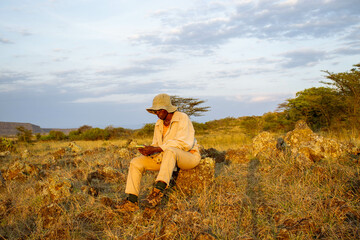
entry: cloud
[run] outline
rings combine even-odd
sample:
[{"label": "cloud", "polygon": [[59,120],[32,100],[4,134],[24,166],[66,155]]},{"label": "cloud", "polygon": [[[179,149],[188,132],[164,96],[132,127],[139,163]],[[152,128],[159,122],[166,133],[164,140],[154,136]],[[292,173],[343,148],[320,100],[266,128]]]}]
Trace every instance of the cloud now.
[{"label": "cloud", "polygon": [[15,43],[9,40],[4,38],[0,38],[0,43],[7,44],[12,44]]},{"label": "cloud", "polygon": [[341,47],[343,48],[339,48],[334,51],[335,54],[348,55],[359,55],[360,53],[360,47]]},{"label": "cloud", "polygon": [[226,11],[224,6],[218,9],[207,12],[201,9],[199,14],[194,14],[194,9],[179,10],[171,13],[163,12],[153,16],[162,19],[170,20],[171,26],[166,25],[163,29],[149,33],[139,34],[133,37],[133,40],[150,45],[163,47],[168,46],[168,51],[173,51],[177,49],[189,48],[193,49],[202,48],[214,48],[234,38],[257,38],[261,39],[266,38],[281,40],[292,38],[297,38],[332,37],[336,35],[342,35],[346,30],[359,25],[360,17],[360,8],[357,0],[341,1],[316,0],[296,1],[278,1],[260,0],[258,1],[251,1],[241,2],[232,7],[226,6]]},{"label": "cloud", "polygon": [[298,50],[287,52],[281,55],[287,59],[282,63],[282,67],[287,68],[292,68],[306,66],[311,66],[315,65],[321,60],[325,59],[327,54],[325,51],[320,51],[309,49],[302,49]]},{"label": "cloud", "polygon": [[71,101],[74,103],[105,103],[103,102],[112,103],[122,104],[133,103],[137,103],[148,102],[155,96],[152,94],[124,94],[111,94],[106,96],[96,97],[82,98]]},{"label": "cloud", "polygon": [[131,66],[122,68],[116,68],[112,69],[104,70],[97,72],[98,75],[109,76],[123,77],[127,77],[138,76],[147,75],[163,71],[169,68],[169,66],[175,62],[175,60],[167,58],[149,58],[151,59],[147,59],[135,61],[132,62]]},{"label": "cloud", "polygon": [[292,97],[295,95],[292,93],[279,93],[269,94],[259,93],[255,93],[253,94],[236,95],[234,96],[228,97],[228,100],[236,101],[240,102],[249,103],[260,103],[275,102],[279,103],[283,101],[288,98]]},{"label": "cloud", "polygon": [[0,71],[0,92],[7,92],[15,90],[19,88],[22,88],[24,84],[30,83],[32,79],[33,81],[33,75],[29,73],[19,72],[18,72],[3,70],[4,71]]}]

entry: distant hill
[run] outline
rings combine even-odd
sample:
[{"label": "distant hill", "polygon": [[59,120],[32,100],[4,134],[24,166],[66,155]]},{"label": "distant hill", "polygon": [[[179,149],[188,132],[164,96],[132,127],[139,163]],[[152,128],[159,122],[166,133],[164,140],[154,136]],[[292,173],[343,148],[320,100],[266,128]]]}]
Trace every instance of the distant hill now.
[{"label": "distant hill", "polygon": [[13,136],[17,134],[18,132],[16,128],[20,126],[22,126],[27,129],[32,131],[33,134],[37,134],[38,133],[42,134],[46,134],[53,130],[56,131],[60,131],[66,133],[64,134],[68,134],[71,130],[72,131],[77,129],[66,129],[46,128],[41,128],[40,126],[29,123],[8,122],[1,122],[0,120],[0,136]]}]

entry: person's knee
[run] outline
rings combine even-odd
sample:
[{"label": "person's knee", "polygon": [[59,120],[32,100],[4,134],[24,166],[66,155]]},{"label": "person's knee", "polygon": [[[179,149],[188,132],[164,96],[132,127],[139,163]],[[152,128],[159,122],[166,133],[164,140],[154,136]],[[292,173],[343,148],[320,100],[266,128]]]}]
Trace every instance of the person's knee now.
[{"label": "person's knee", "polygon": [[167,148],[164,152],[164,154],[168,154],[177,155],[179,150],[181,149],[179,149],[174,147],[171,147]]},{"label": "person's knee", "polygon": [[135,168],[142,172],[144,171],[144,166],[143,166],[141,157],[137,157],[133,159],[130,162],[130,168]]}]

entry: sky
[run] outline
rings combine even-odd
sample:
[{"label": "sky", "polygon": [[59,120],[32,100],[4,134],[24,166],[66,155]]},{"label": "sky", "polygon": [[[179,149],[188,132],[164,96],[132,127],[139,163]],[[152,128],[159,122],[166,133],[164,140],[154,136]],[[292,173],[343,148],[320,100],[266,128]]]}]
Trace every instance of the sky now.
[{"label": "sky", "polygon": [[350,71],[354,64],[360,63],[360,0],[223,0],[219,1],[191,0],[174,1],[156,0],[0,0],[0,121],[33,123],[44,128],[75,128],[85,125],[103,128],[109,126],[135,129],[157,120],[155,115],[147,113],[145,109],[152,105],[152,99],[159,93],[195,98],[207,101],[202,106],[210,106],[211,110],[200,117],[192,117],[192,121],[203,122],[230,117],[259,115],[276,110],[278,105],[295,96],[296,92],[312,87],[323,86],[320,82],[326,80],[324,69],[334,73]]}]

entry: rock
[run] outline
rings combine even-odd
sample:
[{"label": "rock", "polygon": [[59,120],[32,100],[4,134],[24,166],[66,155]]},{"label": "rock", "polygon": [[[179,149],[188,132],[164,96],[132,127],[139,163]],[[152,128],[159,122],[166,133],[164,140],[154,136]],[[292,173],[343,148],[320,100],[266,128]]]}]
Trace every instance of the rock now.
[{"label": "rock", "polygon": [[201,149],[200,151],[202,158],[208,158],[206,157],[212,158],[214,159],[216,163],[220,163],[225,161],[225,156],[226,152],[224,151],[219,151],[213,148],[206,149],[202,148]]},{"label": "rock", "polygon": [[231,162],[232,163],[247,163],[250,161],[251,155],[252,147],[248,145],[245,145],[238,149],[230,149],[226,151],[226,155],[225,156],[227,161]]},{"label": "rock", "polygon": [[135,156],[134,155],[128,148],[122,148],[118,150],[119,157],[122,159],[131,159]]},{"label": "rock", "polygon": [[278,156],[280,152],[277,148],[277,142],[273,136],[268,132],[263,132],[253,138],[252,149],[253,147],[253,155],[261,159],[268,159],[273,158]]},{"label": "rock", "polygon": [[81,152],[82,150],[83,149],[74,142],[70,142],[72,143],[69,143],[68,147],[70,148],[72,152],[77,153]]},{"label": "rock", "polygon": [[63,198],[68,198],[71,194],[72,189],[72,185],[71,181],[65,178],[54,175],[49,178],[48,182],[45,186],[43,193],[44,195],[49,197],[51,201],[57,201]]},{"label": "rock", "polygon": [[124,174],[113,168],[109,166],[106,166],[94,172],[88,174],[87,179],[88,183],[90,183],[94,181],[95,180],[99,181],[112,182],[117,182],[121,180],[124,180],[125,178]]},{"label": "rock", "polygon": [[5,157],[10,155],[11,154],[10,151],[3,151],[5,152],[0,152],[0,157]]},{"label": "rock", "polygon": [[186,194],[190,194],[194,192],[199,194],[204,188],[212,183],[214,179],[215,165],[215,160],[211,158],[206,158],[201,160],[198,166],[192,169],[188,170],[180,170],[176,180],[176,187],[182,191]]},{"label": "rock", "polygon": [[12,180],[16,179],[23,180],[31,176],[38,176],[40,171],[37,167],[31,164],[25,162],[19,161],[17,161],[13,163],[13,164],[9,166],[8,170],[4,174],[4,178],[7,180]]},{"label": "rock", "polygon": [[57,152],[52,153],[52,158],[53,160],[57,160],[63,158],[65,156],[66,152],[65,148],[62,148],[56,151]]},{"label": "rock", "polygon": [[32,156],[32,155],[29,150],[26,149],[26,151],[25,149],[21,155],[22,158],[25,159],[23,158],[28,158]]},{"label": "rock", "polygon": [[297,155],[301,158],[307,159],[314,162],[318,161],[325,158],[338,158],[344,153],[344,149],[342,145],[336,141],[331,139],[320,136],[316,134],[307,126],[305,122],[301,120],[296,125],[295,129],[287,133],[284,139],[285,143],[290,147],[291,152],[293,156],[297,156]]}]

